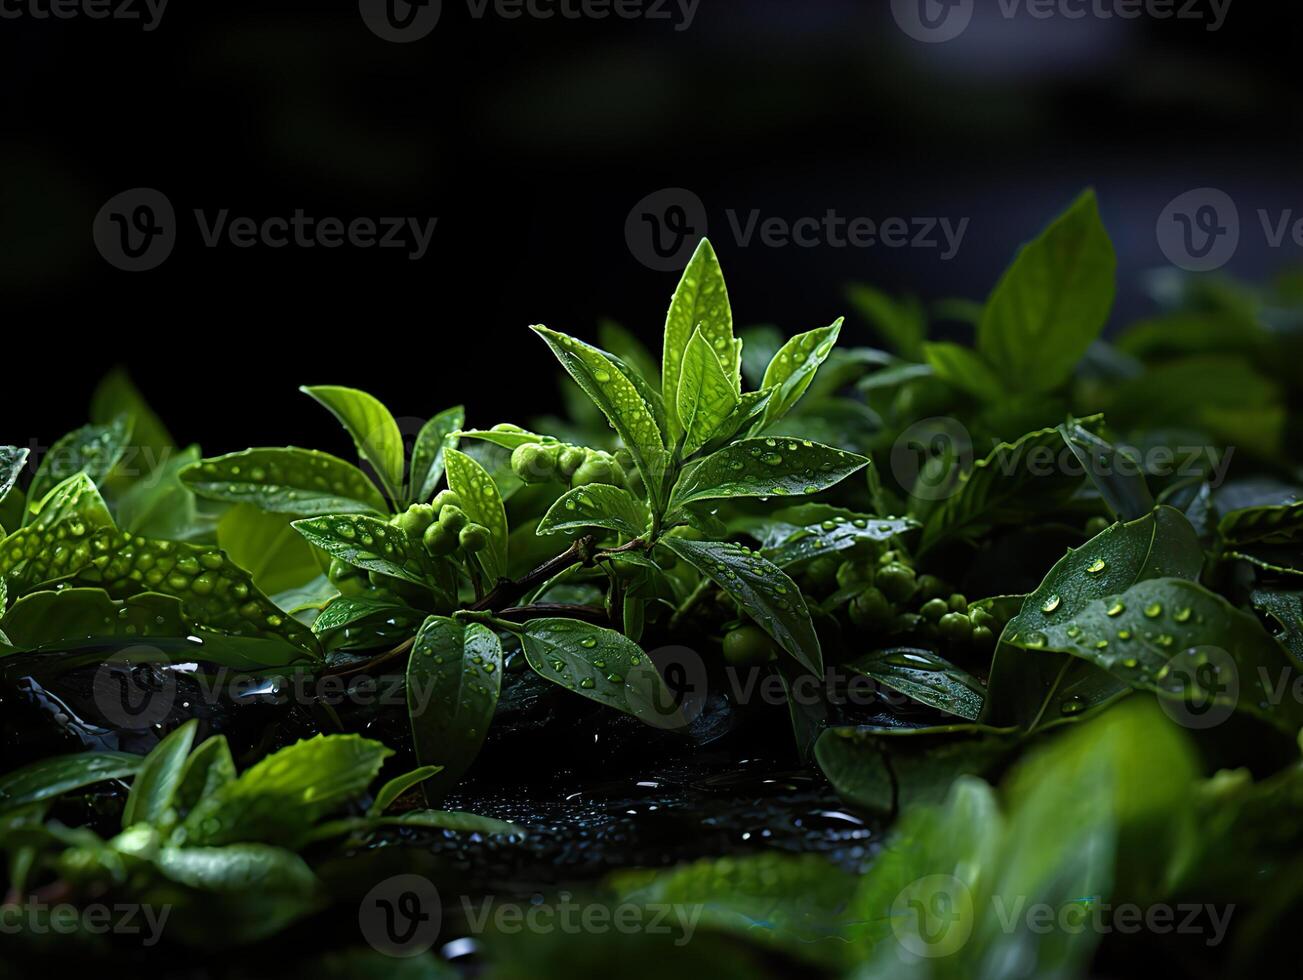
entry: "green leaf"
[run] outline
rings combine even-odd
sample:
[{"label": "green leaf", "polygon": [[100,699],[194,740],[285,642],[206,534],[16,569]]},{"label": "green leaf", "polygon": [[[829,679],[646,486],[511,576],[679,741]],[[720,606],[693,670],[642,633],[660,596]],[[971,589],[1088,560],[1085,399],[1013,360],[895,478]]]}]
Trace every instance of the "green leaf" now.
[{"label": "green leaf", "polygon": [[85,426],[65,436],[53,445],[42,461],[28,489],[29,498],[39,500],[58,484],[80,472],[85,472],[93,484],[100,485],[123,457],[131,434],[130,419],[120,417],[109,424]]},{"label": "green leaf", "polygon": [[1284,651],[1251,615],[1242,612],[1194,582],[1173,578],[1159,578],[1141,582],[1121,592],[1092,602],[1075,614],[1035,632],[1006,633],[1007,642],[1035,650],[1057,650],[1088,661],[1134,688],[1148,690],[1168,700],[1184,700],[1193,715],[1217,708],[1245,711],[1294,736],[1303,724],[1303,704],[1288,696],[1281,697],[1276,685],[1287,685],[1292,669]]},{"label": "green leaf", "polygon": [[840,318],[830,326],[798,334],[786,342],[774,356],[767,369],[761,387],[766,390],[774,389],[765,410],[760,428],[775,424],[790,412],[808,389],[818,370],[831,353],[839,336],[844,319]]},{"label": "green leaf", "polygon": [[1013,390],[1044,392],[1056,389],[1069,378],[1078,361],[1103,330],[1114,300],[1117,258],[1101,219],[1094,191],[1087,191],[1039,237],[1024,247],[993,291],[977,329],[977,350]]},{"label": "green leaf", "polygon": [[75,517],[80,518],[83,524],[91,528],[114,528],[114,522],[106,503],[88,474],[78,473],[57,485],[43,497],[30,503],[25,521],[30,528],[46,529],[68,518]]},{"label": "green leaf", "polygon": [[250,504],[240,504],[228,510],[217,526],[217,544],[234,563],[248,571],[254,584],[265,593],[272,594],[301,588],[318,576],[322,569],[315,552],[302,535],[297,532],[288,515],[265,512]]},{"label": "green leaf", "polygon": [[670,504],[671,511],[700,500],[816,494],[836,484],[870,464],[867,458],[808,441],[786,438],[740,440],[701,460],[684,471],[674,488]]},{"label": "green leaf", "polygon": [[95,752],[48,757],[0,777],[0,811],[9,811],[35,803],[54,799],[62,795],[106,781],[124,779],[134,776],[142,765],[142,757],[120,752]]},{"label": "green leaf", "polygon": [[218,792],[222,787],[236,778],[236,767],[225,736],[215,735],[202,742],[188,757],[173,796],[173,809],[177,819],[161,829],[169,832],[175,824],[181,820],[202,800]]},{"label": "green leaf", "polygon": [[926,312],[917,298],[911,296],[898,299],[868,285],[853,285],[848,290],[847,296],[863,317],[871,323],[892,349],[903,357],[915,360],[920,360],[928,326]]},{"label": "green leaf", "polygon": [[457,433],[459,438],[481,440],[511,451],[523,445],[531,444],[552,445],[564,445],[554,437],[535,433],[507,423],[503,423],[488,430],[464,430]]},{"label": "green leaf", "polygon": [[373,817],[381,815],[408,790],[426,781],[441,771],[443,766],[425,765],[393,778],[385,783],[376,794],[367,815]]},{"label": "green leaf", "polygon": [[445,454],[448,485],[462,499],[462,508],[471,522],[478,523],[489,530],[491,547],[479,553],[479,558],[490,578],[495,580],[506,574],[508,559],[508,526],[502,497],[493,479],[486,469],[471,457],[456,450],[448,449]]},{"label": "green leaf", "polygon": [[147,537],[169,540],[190,540],[212,534],[213,517],[200,515],[194,495],[181,478],[181,472],[200,461],[199,446],[192,446],[180,452],[171,454],[149,474],[133,482],[115,498],[114,512],[121,530]]},{"label": "green leaf", "polygon": [[389,499],[396,504],[403,499],[402,493],[405,462],[404,447],[401,433],[391,413],[378,399],[364,392],[351,388],[335,386],[305,386],[300,389],[332,412],[353,439],[360,456],[374,468]]},{"label": "green leaf", "polygon": [[[698,914],[698,936],[714,931],[733,937],[739,950],[753,945],[780,950],[796,960],[832,967],[842,966],[845,946],[845,909],[856,888],[857,877],[833,866],[821,856],[810,854],[797,856],[773,851],[734,857],[705,859],[665,870],[619,870],[608,882],[622,903],[647,908],[693,908]],[[795,974],[807,973],[784,960],[785,972]],[[764,969],[746,975],[766,976]]]},{"label": "green leaf", "polygon": [[[653,500],[659,499],[660,488],[667,469],[667,456],[663,434],[656,421],[654,412],[635,384],[612,364],[605,352],[540,325],[531,328],[544,339],[564,368],[610,422],[630,453]],[[676,361],[673,393],[668,393],[677,398],[679,361]],[[667,415],[671,408],[666,404]]]},{"label": "green leaf", "polygon": [[650,515],[645,505],[626,490],[606,484],[593,484],[576,488],[562,495],[549,509],[536,530],[539,535],[572,532],[591,527],[608,529],[630,538],[638,538],[647,531]]},{"label": "green leaf", "polygon": [[993,402],[1006,396],[1006,389],[999,377],[977,352],[954,343],[939,342],[923,344],[923,356],[936,376],[956,388],[984,401]]},{"label": "green leaf", "polygon": [[313,630],[324,642],[328,642],[334,634],[349,627],[362,628],[369,626],[388,625],[391,620],[401,629],[418,626],[425,616],[407,606],[398,604],[392,601],[358,596],[340,596],[331,601],[316,618],[313,624]]},{"label": "green leaf", "polygon": [[483,624],[466,624],[434,615],[425,621],[417,635],[407,666],[406,683],[409,716],[417,760],[424,765],[439,765],[443,770],[426,784],[427,800],[446,795],[471,765],[482,745],[497,706],[503,670],[503,651],[497,635]]},{"label": "green leaf", "polygon": [[431,577],[430,560],[421,542],[412,538],[403,529],[377,518],[359,515],[336,515],[295,520],[291,526],[312,545],[352,566],[376,572],[419,585],[428,585]]},{"label": "green leaf", "polygon": [[700,329],[708,345],[721,359],[727,376],[735,378],[734,389],[740,391],[741,345],[733,337],[733,320],[727,289],[717,256],[709,241],[703,238],[685,269],[671,301],[666,321],[662,357],[662,389],[668,426],[667,437],[670,444],[676,444],[685,427],[678,414],[679,392],[688,345],[695,331]]},{"label": "green leaf", "polygon": [[30,449],[11,446],[0,446],[0,500],[5,497],[15,485],[25,465],[30,454]]},{"label": "green leaf", "polygon": [[176,444],[166,427],[122,368],[115,368],[104,377],[92,395],[90,411],[90,422],[101,425],[109,425],[122,416],[128,418],[131,425],[132,443],[141,450],[147,468],[151,471],[165,464],[176,449]]},{"label": "green leaf", "polygon": [[803,666],[817,676],[823,675],[822,653],[805,600],[795,583],[782,571],[757,553],[730,542],[698,542],[667,535],[659,543],[702,572],[733,598],[750,617]]},{"label": "green leaf", "polygon": [[1077,424],[1069,424],[1060,427],[1063,437],[1117,519],[1129,521],[1140,518],[1154,509],[1155,501],[1145,479],[1143,468],[1130,452],[1120,449]]},{"label": "green leaf", "polygon": [[122,827],[126,829],[139,823],[153,824],[159,821],[171,806],[182,779],[199,722],[192,718],[168,734],[145,757],[135,777],[122,814]]},{"label": "green leaf", "polygon": [[363,817],[342,818],[321,824],[310,833],[308,843],[346,835],[363,834],[386,828],[420,828],[446,830],[461,833],[523,837],[526,831],[519,825],[462,811],[448,811],[428,809],[411,811],[398,815],[369,814]]},{"label": "green leaf", "polygon": [[[1067,499],[1081,484],[1082,476],[1076,468],[1063,466],[1064,458],[1074,458],[1057,427],[1030,432],[1013,443],[1002,443],[958,480],[926,517],[919,552],[925,553],[947,538],[962,533],[970,535],[989,525],[1022,522],[1036,514],[1051,510]],[[944,484],[929,479],[928,486]],[[1093,425],[1097,419],[1083,420]]]},{"label": "green leaf", "polygon": [[1123,681],[1090,663],[1074,661],[1040,649],[1025,650],[1012,638],[1038,635],[1058,623],[1070,620],[1095,601],[1124,590],[1138,582],[1154,578],[1173,577],[1197,580],[1203,565],[1203,551],[1193,527],[1181,513],[1169,507],[1161,507],[1136,521],[1112,526],[1057,562],[1007,625],[993,661],[989,685],[990,694],[981,720],[994,725],[1015,725],[1029,729],[1083,713],[1112,700],[1127,689]]},{"label": "green leaf", "polygon": [[220,847],[163,847],[153,859],[154,868],[173,882],[202,893],[200,910],[194,917],[177,914],[168,928],[179,940],[196,947],[251,943],[272,936],[319,908],[323,901],[320,883],[306,863],[289,850],[260,843],[246,843]]},{"label": "green leaf", "polygon": [[739,395],[733,379],[726,372],[701,330],[697,329],[693,333],[684,353],[677,399],[676,413],[684,432],[682,452],[685,457],[690,456],[707,443],[732,415],[739,403]]},{"label": "green leaf", "polygon": [[964,723],[923,729],[832,728],[822,734],[815,745],[815,759],[840,796],[868,810],[889,814],[943,801],[959,777],[983,775],[997,767],[1015,747],[1010,733],[971,723]]},{"label": "green leaf", "polygon": [[847,666],[884,686],[926,705],[968,721],[976,721],[981,713],[986,690],[976,678],[928,650],[911,648],[895,648],[881,650],[849,661]]},{"label": "green leaf", "polygon": [[1218,533],[1222,540],[1234,546],[1263,543],[1268,544],[1295,543],[1303,526],[1303,502],[1284,505],[1260,506],[1235,510],[1225,514],[1219,522]]},{"label": "green leaf", "polygon": [[410,478],[410,501],[415,502],[428,502],[433,496],[444,473],[445,465],[444,454],[447,448],[456,449],[458,444],[458,434],[465,424],[465,406],[457,406],[439,413],[427,422],[418,435],[413,448]]},{"label": "green leaf", "polygon": [[248,574],[214,548],[177,542],[158,542],[105,528],[92,532],[79,517],[72,517],[47,528],[32,526],[10,535],[0,553],[0,574],[7,578],[11,591],[25,593],[39,586],[75,576],[79,583],[100,586],[115,598],[126,598],[148,590],[180,598],[188,619],[209,629],[238,637],[267,637],[285,640],[313,656],[319,655],[312,633],[288,617],[255,587]]},{"label": "green leaf", "polygon": [[863,542],[887,542],[919,527],[918,523],[910,518],[879,518],[830,508],[829,516],[818,522],[802,526],[796,526],[780,522],[768,524],[767,533],[779,539],[776,543],[763,549],[763,555],[780,568],[786,568],[812,558],[848,550]]},{"label": "green leaf", "polygon": [[318,735],[275,752],[220,788],[213,794],[200,800],[181,825],[186,843],[196,846],[215,846],[251,840],[293,847],[318,819],[328,815],[364,794],[391,751],[381,743],[354,735]]},{"label": "green leaf", "polygon": [[1254,609],[1270,618],[1278,629],[1277,639],[1293,658],[1297,667],[1303,670],[1303,593],[1270,589],[1256,589],[1251,594],[1251,601]]},{"label": "green leaf", "polygon": [[57,591],[43,591],[31,593],[17,600],[2,621],[3,627],[15,646],[29,649],[65,643],[80,643],[92,638],[119,637],[183,636],[189,632],[178,598],[154,593],[142,593],[117,602],[100,588],[68,588]]},{"label": "green leaf", "polygon": [[351,513],[389,513],[382,494],[359,468],[327,453],[291,447],[281,448],[256,448],[205,460],[181,471],[181,478],[197,496],[232,503],[247,503],[269,512],[305,516]]},{"label": "green leaf", "polygon": [[673,702],[654,665],[637,644],[620,633],[576,620],[560,618],[542,618],[529,621],[517,630],[526,660],[541,677],[585,697],[612,708],[666,727],[665,706]]}]

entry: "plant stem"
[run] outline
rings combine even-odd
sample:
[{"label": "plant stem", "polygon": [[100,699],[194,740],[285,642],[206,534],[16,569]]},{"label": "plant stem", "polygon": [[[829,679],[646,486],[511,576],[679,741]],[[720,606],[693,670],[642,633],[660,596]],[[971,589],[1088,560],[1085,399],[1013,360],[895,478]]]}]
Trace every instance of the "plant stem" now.
[{"label": "plant stem", "polygon": [[711,579],[703,577],[694,590],[675,611],[669,623],[669,628],[672,632],[679,626],[682,620],[706,594],[714,584]]},{"label": "plant stem", "polygon": [[470,607],[470,611],[485,611],[510,605],[524,595],[533,587],[575,564],[590,564],[593,559],[593,536],[585,536],[578,539],[563,553],[537,567],[519,580],[502,579],[485,595],[480,598]]}]

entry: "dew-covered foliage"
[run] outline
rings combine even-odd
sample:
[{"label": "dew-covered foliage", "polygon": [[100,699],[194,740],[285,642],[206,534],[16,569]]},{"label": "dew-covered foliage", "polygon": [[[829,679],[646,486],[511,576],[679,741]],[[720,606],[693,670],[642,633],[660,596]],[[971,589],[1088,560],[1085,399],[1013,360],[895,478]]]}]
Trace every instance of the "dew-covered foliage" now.
[{"label": "dew-covered foliage", "polygon": [[[265,445],[212,458],[175,442],[121,371],[95,392],[91,421],[42,454],[0,445],[0,852],[5,856],[5,965],[95,960],[146,975],[190,970],[204,952],[212,975],[515,976],[662,974],[961,977],[1129,975],[1157,961],[1236,975],[1276,962],[1303,907],[1303,679],[1303,460],[1297,442],[1303,290],[1296,275],[1264,287],[1197,277],[1162,282],[1154,318],[1106,331],[1118,268],[1091,192],[1020,250],[986,302],[924,303],[857,285],[847,295],[867,324],[812,311],[826,326],[788,336],[771,327],[737,328],[719,256],[703,240],[671,298],[660,355],[611,323],[588,339],[536,325],[531,340],[556,357],[570,417],[499,420],[479,378],[445,377],[434,387],[465,403],[403,406],[429,419],[407,441],[390,408],[368,393],[336,384],[301,389],[347,431],[357,458]],[[668,929],[512,929],[473,913],[487,899],[555,912],[567,902],[595,917],[670,915]],[[79,911],[104,901],[172,910],[156,943],[79,926],[52,945],[51,903]],[[418,946],[374,926],[404,915]],[[426,884],[442,896],[442,911],[419,905]],[[1118,910],[1136,908],[1142,928],[1124,930]],[[854,346],[869,327],[888,347]],[[435,916],[439,942],[415,926]]]}]

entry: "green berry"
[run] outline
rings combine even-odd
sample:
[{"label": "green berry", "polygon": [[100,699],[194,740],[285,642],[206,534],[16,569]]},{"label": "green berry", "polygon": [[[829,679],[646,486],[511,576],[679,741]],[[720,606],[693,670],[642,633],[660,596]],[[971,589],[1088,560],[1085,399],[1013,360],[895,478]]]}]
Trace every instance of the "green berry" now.
[{"label": "green berry", "polygon": [[392,523],[413,537],[420,537],[429,526],[435,520],[436,512],[433,506],[428,504],[415,504],[406,511],[396,517]]},{"label": "green berry", "polygon": [[948,641],[954,643],[964,642],[970,638],[972,631],[971,621],[967,615],[961,613],[951,612],[942,617],[939,624],[942,635]]},{"label": "green berry", "polygon": [[941,599],[937,598],[928,600],[920,609],[921,615],[926,619],[932,622],[937,622],[950,611],[946,602]]},{"label": "green berry", "polygon": [[874,569],[871,563],[852,561],[845,561],[838,568],[836,574],[836,581],[839,588],[851,588],[858,585],[871,585],[874,581]]},{"label": "green berry", "polygon": [[449,505],[439,512],[438,524],[451,534],[458,534],[467,524],[470,520],[465,513],[459,506]]},{"label": "green berry", "polygon": [[917,578],[918,593],[924,600],[945,599],[951,593],[951,589],[943,580],[935,575],[925,574]]},{"label": "green berry", "polygon": [[571,478],[571,488],[595,484],[607,484],[616,485],[617,473],[622,484],[624,474],[619,470],[613,458],[608,455],[595,453],[590,455],[574,473]]},{"label": "green berry", "polygon": [[879,588],[868,587],[850,603],[848,612],[852,623],[861,630],[881,630],[887,628],[894,618],[895,612],[887,598]]},{"label": "green berry", "polygon": [[777,647],[773,640],[759,628],[753,625],[746,625],[728,632],[723,641],[723,651],[726,662],[735,667],[756,666],[767,663],[777,656]]},{"label": "green berry", "polygon": [[457,537],[455,533],[451,532],[441,524],[436,522],[427,529],[423,537],[423,544],[428,553],[436,557],[448,556],[457,548]]},{"label": "green berry", "polygon": [[589,454],[585,449],[577,447],[566,447],[560,453],[558,459],[558,467],[561,477],[570,480],[587,459]]},{"label": "green berry", "polygon": [[969,612],[970,619],[976,628],[990,628],[996,623],[996,619],[985,608],[979,607],[972,607]]},{"label": "green berry", "polygon": [[527,484],[545,483],[555,479],[559,453],[561,448],[558,444],[546,446],[534,443],[529,443],[518,447],[513,451],[511,463],[514,474]]},{"label": "green berry", "polygon": [[362,570],[345,562],[339,558],[332,558],[328,571],[328,579],[337,585],[344,581],[359,578]]},{"label": "green berry", "polygon": [[903,602],[907,600],[913,595],[917,585],[915,571],[907,565],[898,563],[891,563],[879,569],[876,578],[876,584],[888,598],[895,602]]},{"label": "green berry", "polygon": [[816,589],[823,590],[830,589],[835,586],[839,564],[837,560],[829,556],[823,556],[810,561],[805,570],[807,578]]},{"label": "green berry", "polygon": [[987,650],[991,648],[995,645],[996,637],[992,630],[984,626],[974,626],[971,633],[971,638],[974,645],[983,650]]},{"label": "green berry", "polygon": [[432,508],[436,513],[448,506],[462,506],[462,501],[459,495],[450,489],[445,489],[437,494],[431,504]]},{"label": "green berry", "polygon": [[458,539],[461,548],[472,554],[486,549],[490,542],[490,534],[488,528],[480,524],[470,523],[461,529]]},{"label": "green berry", "polygon": [[968,604],[965,596],[957,593],[951,595],[948,600],[948,606],[951,612],[967,613],[968,609]]},{"label": "green berry", "polygon": [[1092,538],[1108,529],[1111,525],[1107,518],[1100,516],[1096,516],[1089,519],[1085,526],[1085,534],[1087,538]]},{"label": "green berry", "polygon": [[885,551],[879,556],[878,561],[879,566],[884,566],[895,563],[899,560],[899,556],[897,552],[889,549]]}]

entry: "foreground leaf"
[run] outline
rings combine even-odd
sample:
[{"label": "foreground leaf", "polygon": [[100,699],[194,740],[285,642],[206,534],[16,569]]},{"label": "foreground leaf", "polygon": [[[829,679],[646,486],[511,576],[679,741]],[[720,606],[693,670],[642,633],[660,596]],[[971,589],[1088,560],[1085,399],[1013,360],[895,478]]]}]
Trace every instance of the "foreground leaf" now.
[{"label": "foreground leaf", "polygon": [[804,667],[820,678],[823,673],[822,652],[805,600],[798,587],[784,572],[758,554],[736,544],[727,542],[700,542],[669,536],[661,539],[659,543],[690,564],[728,593],[755,622]]},{"label": "foreground leaf", "polygon": [[397,503],[403,499],[402,494],[405,459],[402,435],[391,413],[380,401],[370,394],[351,388],[335,386],[305,386],[300,389],[328,409],[338,420],[353,439],[360,456],[374,468],[389,499]]},{"label": "foreground leaf", "polygon": [[[667,470],[667,458],[664,437],[656,421],[653,410],[633,382],[615,367],[605,353],[566,335],[539,325],[531,328],[543,338],[567,372],[601,411],[617,432],[631,455],[652,499],[657,499]],[[678,376],[676,363],[674,395],[677,395]]]},{"label": "foreground leaf", "polygon": [[798,334],[786,342],[774,356],[766,370],[761,388],[765,390],[773,389],[758,427],[762,428],[779,422],[794,408],[809,387],[820,367],[827,359],[835,346],[844,320],[840,318],[830,326]]},{"label": "foreground leaf", "polygon": [[39,500],[58,484],[78,473],[85,473],[95,485],[100,485],[123,457],[131,434],[130,419],[120,417],[109,424],[85,426],[63,437],[52,446],[41,463],[28,489],[28,497]]},{"label": "foreground leaf", "polygon": [[116,752],[94,752],[50,757],[0,777],[0,809],[5,811],[52,799],[67,793],[106,781],[131,777],[140,769],[143,760],[139,756]]},{"label": "foreground leaf", "polygon": [[485,468],[469,456],[456,450],[448,449],[445,454],[448,485],[462,499],[462,508],[470,520],[487,528],[490,535],[490,547],[478,555],[491,579],[496,579],[506,574],[508,559],[508,527],[503,500],[493,479]]},{"label": "foreground leaf", "polygon": [[537,533],[543,535],[577,531],[587,527],[594,527],[608,529],[630,538],[637,538],[647,531],[650,516],[646,506],[626,490],[606,484],[593,484],[573,489],[562,495],[551,507],[538,526]]},{"label": "foreground leaf", "polygon": [[459,440],[457,434],[465,424],[465,406],[457,406],[439,413],[427,422],[418,435],[413,448],[409,481],[411,502],[427,502],[432,498],[445,471],[444,453],[448,449],[456,449]]},{"label": "foreground leaf", "polygon": [[977,329],[977,349],[1008,386],[1016,390],[1042,392],[1053,390],[1066,381],[1092,342],[1096,340],[1106,323],[1114,299],[1117,258],[1101,219],[1094,191],[1087,191],[1039,237],[1024,247],[993,291]]},{"label": "foreground leaf", "polygon": [[197,720],[191,719],[164,737],[145,757],[135,777],[122,814],[122,825],[124,829],[139,823],[157,823],[172,806],[175,795],[183,777],[198,725]]},{"label": "foreground leaf", "polygon": [[898,648],[878,651],[850,661],[847,666],[886,687],[921,703],[968,721],[976,721],[981,712],[986,692],[981,682],[966,672],[928,650],[920,649]]},{"label": "foreground leaf", "polygon": [[493,631],[480,624],[465,625],[448,618],[433,616],[426,620],[417,635],[407,666],[406,689],[409,714],[417,760],[422,764],[442,766],[441,772],[428,776],[425,782],[427,799],[436,799],[450,791],[476,758],[492,721],[500,693],[503,661],[501,642]]},{"label": "foreground leaf", "polygon": [[678,392],[677,414],[684,431],[682,452],[685,457],[692,455],[714,437],[738,407],[739,395],[733,379],[725,370],[701,330],[696,329],[685,350]]},{"label": "foreground leaf", "polygon": [[355,567],[373,571],[419,585],[428,585],[430,577],[430,563],[423,546],[398,527],[376,518],[358,515],[338,515],[295,520],[291,526],[310,543],[330,555]]},{"label": "foreground leaf", "polygon": [[868,465],[869,459],[809,441],[786,438],[741,440],[703,459],[686,470],[675,486],[670,503],[671,511],[699,500],[815,494],[832,486]]},{"label": "foreground leaf", "polygon": [[181,478],[198,496],[225,502],[251,504],[264,511],[301,516],[314,516],[344,513],[387,513],[388,509],[382,494],[362,471],[348,462],[323,452],[292,447],[280,448],[257,448],[204,460],[181,471]]}]

